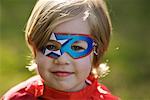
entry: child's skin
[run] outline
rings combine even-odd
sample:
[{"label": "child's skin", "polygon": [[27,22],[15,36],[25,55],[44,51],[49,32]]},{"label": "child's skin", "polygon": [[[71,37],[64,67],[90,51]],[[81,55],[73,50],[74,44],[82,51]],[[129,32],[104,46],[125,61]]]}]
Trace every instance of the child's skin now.
[{"label": "child's skin", "polygon": [[[91,70],[92,58],[93,52],[92,52],[88,55],[84,57],[77,59],[72,58],[69,54],[65,53],[58,58],[57,59],[51,58],[48,57],[44,55],[39,51],[37,51],[36,60],[36,62],[38,66],[38,71],[41,77],[45,80],[45,84],[52,88],[63,91],[78,91],[85,87],[87,85],[85,82],[86,79],[89,75]],[[54,33],[58,33],[63,32],[61,33],[66,33],[73,34],[71,33],[84,34],[90,34],[89,27],[89,26],[86,20],[83,20],[83,14],[69,21],[63,23],[59,25],[54,29]],[[83,41],[79,44],[81,45],[85,45],[85,43]]]}]

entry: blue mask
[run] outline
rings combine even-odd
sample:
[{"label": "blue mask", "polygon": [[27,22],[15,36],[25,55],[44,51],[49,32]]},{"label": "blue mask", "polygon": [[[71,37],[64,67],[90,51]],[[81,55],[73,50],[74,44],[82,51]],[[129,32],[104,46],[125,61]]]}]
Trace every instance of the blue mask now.
[{"label": "blue mask", "polygon": [[42,53],[46,56],[53,58],[55,58],[55,59],[59,57],[65,53],[69,54],[71,57],[75,59],[84,57],[91,53],[91,51],[92,51],[94,47],[94,43],[95,43],[93,39],[90,36],[81,34],[72,34],[56,33],[52,33],[50,37],[49,41],[46,45],[46,46],[42,48]]}]

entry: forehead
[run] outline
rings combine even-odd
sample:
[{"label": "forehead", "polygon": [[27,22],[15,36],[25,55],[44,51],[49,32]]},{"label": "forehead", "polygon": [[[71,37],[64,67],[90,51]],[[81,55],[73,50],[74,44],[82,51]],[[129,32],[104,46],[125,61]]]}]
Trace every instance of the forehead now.
[{"label": "forehead", "polygon": [[81,43],[80,42],[88,40],[89,38],[93,40],[94,40],[93,36],[91,34],[87,34],[75,33],[77,34],[73,33],[55,33],[53,31],[49,38],[49,40],[59,41],[64,42],[67,40],[71,39],[72,40],[79,40],[75,42]]},{"label": "forehead", "polygon": [[69,34],[73,33],[74,35],[74,33],[79,34],[83,34],[87,35],[85,34],[89,35],[90,33],[90,28],[88,24],[87,20],[83,20],[83,15],[79,15],[81,16],[76,16],[76,17],[68,21],[62,23],[57,26],[53,31],[56,33],[71,33]]}]

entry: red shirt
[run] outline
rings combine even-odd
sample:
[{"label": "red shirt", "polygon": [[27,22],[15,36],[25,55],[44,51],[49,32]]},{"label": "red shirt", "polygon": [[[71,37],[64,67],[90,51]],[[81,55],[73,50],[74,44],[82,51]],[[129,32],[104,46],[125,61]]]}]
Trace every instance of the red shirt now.
[{"label": "red shirt", "polygon": [[98,83],[97,79],[91,76],[87,78],[89,79],[86,81],[89,85],[87,86],[83,89],[77,92],[67,92],[56,90],[44,85],[42,80],[40,76],[38,75],[37,75],[23,82],[9,90],[2,98],[2,100],[118,100],[118,97],[112,95],[109,91],[105,86]]}]

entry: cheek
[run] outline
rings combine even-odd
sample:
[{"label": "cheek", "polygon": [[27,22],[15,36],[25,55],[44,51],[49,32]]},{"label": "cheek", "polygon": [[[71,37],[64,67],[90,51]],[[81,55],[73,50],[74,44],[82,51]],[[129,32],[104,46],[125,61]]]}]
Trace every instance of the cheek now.
[{"label": "cheek", "polygon": [[44,58],[41,54],[37,53],[35,60],[37,65],[39,66],[37,67],[41,66],[42,68],[43,64],[45,64],[45,60],[42,58]]},{"label": "cheek", "polygon": [[36,61],[37,65],[37,70],[40,75],[44,73],[41,72],[45,72],[46,68],[45,65],[46,67],[45,62],[45,61],[40,58],[37,57]]},{"label": "cheek", "polygon": [[91,62],[90,58],[86,59],[88,58],[82,58],[78,61],[77,62],[77,63],[83,66],[84,65],[86,65],[90,67],[91,66]]},{"label": "cheek", "polygon": [[93,59],[93,53],[91,52],[92,53],[87,56],[80,59],[78,60],[80,60],[79,63],[80,61],[82,65],[85,65],[91,68]]},{"label": "cheek", "polygon": [[91,60],[91,56],[90,55],[85,57],[84,57],[76,60],[76,65],[77,67],[80,72],[82,71],[82,73],[85,72],[86,73],[90,73],[91,69],[92,61]]},{"label": "cheek", "polygon": [[40,53],[38,53],[35,60],[36,60],[37,65],[38,69],[38,71],[44,71],[49,69],[51,62],[51,60],[47,57]]}]

